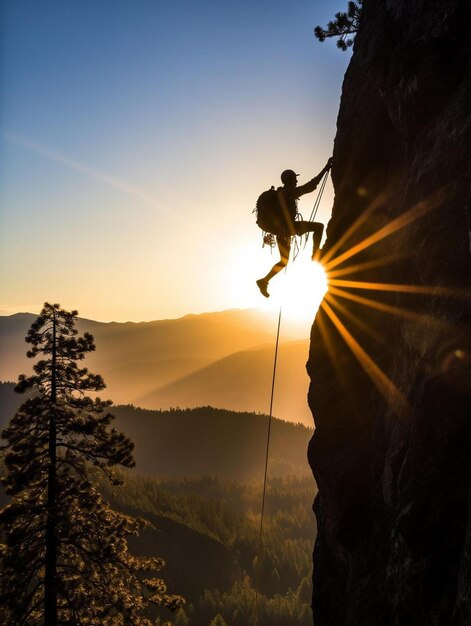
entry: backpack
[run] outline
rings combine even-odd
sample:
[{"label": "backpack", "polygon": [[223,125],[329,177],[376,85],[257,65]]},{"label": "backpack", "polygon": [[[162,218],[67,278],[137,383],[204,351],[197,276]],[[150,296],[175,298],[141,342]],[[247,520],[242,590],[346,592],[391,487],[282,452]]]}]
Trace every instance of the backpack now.
[{"label": "backpack", "polygon": [[278,198],[278,193],[273,186],[268,190],[263,192],[257,200],[256,207],[257,218],[256,223],[263,231],[276,235],[281,233],[284,221],[283,216],[283,211]]}]

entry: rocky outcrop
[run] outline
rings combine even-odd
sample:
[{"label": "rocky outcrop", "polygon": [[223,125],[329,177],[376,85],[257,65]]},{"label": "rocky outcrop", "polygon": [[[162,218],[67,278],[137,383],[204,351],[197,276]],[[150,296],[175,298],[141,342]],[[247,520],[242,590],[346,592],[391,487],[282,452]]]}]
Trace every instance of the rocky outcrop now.
[{"label": "rocky outcrop", "polygon": [[312,329],[308,372],[311,378],[309,400],[317,428],[309,448],[309,460],[320,491],[314,505],[319,531],[314,552],[314,586],[313,605],[315,626],[462,626],[471,624],[471,367],[469,287],[471,283],[469,225],[471,196],[471,5],[468,0],[366,0],[352,58],[344,82],[334,149],[335,200],[323,255],[331,287]]}]

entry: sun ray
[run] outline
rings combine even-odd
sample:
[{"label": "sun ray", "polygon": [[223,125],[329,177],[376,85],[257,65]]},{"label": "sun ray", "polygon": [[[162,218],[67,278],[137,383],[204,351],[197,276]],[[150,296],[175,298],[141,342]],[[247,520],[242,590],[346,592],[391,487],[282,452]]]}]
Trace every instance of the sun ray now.
[{"label": "sun ray", "polygon": [[420,202],[416,205],[398,217],[345,252],[331,261],[328,261],[328,253],[324,259],[324,265],[327,272],[341,263],[397,231],[403,228],[407,225],[423,216],[437,206],[438,202],[438,195],[435,201],[429,200]]},{"label": "sun ray", "polygon": [[438,286],[432,286],[388,283],[382,283],[358,281],[333,279],[328,279],[329,286],[376,291],[421,294],[439,296],[447,296],[459,298],[468,298],[470,294],[469,289]]},{"label": "sun ray", "polygon": [[426,324],[433,326],[443,325],[443,322],[429,316],[404,309],[391,305],[373,300],[356,294],[352,294],[343,290],[331,286],[329,290],[332,295],[344,298],[383,312],[407,319],[415,321],[419,323]]},{"label": "sun ray", "polygon": [[[316,323],[322,337],[323,344],[326,348],[331,361],[343,385],[347,387],[348,383],[346,372],[341,368],[337,367],[338,361],[336,358],[336,353],[332,337],[326,325],[326,319],[324,315],[320,314],[316,318]],[[319,308],[322,309],[322,306]]]},{"label": "sun ray", "polygon": [[365,321],[361,319],[351,311],[343,304],[333,297],[333,295],[328,292],[325,295],[326,300],[330,303],[331,306],[335,308],[360,328],[363,332],[369,336],[378,343],[382,343],[385,339],[380,334],[372,329]]},{"label": "sun ray", "polygon": [[372,202],[343,234],[327,253],[324,256],[322,261],[326,265],[339,248],[365,223],[367,219],[376,209],[380,207],[387,197],[386,194],[381,194]]},{"label": "sun ray", "polygon": [[371,260],[331,271],[328,274],[329,278],[335,278],[357,272],[359,272],[378,267],[383,267],[389,264],[391,264],[403,259],[407,258],[408,254],[395,254],[384,257]]},{"label": "sun ray", "polygon": [[325,300],[321,304],[322,308],[326,313],[360,364],[383,396],[394,411],[401,415],[409,411],[410,407],[408,402],[404,395],[358,343]]}]

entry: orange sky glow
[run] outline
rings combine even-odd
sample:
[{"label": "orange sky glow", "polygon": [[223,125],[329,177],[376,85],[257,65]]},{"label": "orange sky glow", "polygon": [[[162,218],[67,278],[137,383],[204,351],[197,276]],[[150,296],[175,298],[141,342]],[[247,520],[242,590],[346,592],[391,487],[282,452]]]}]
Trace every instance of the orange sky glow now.
[{"label": "orange sky glow", "polygon": [[[65,309],[77,309],[82,317],[104,321],[145,321],[234,308],[276,308],[285,297],[287,318],[302,325],[317,309],[323,287],[319,272],[311,266],[309,245],[284,277],[272,280],[270,301],[262,299],[255,283],[275,261],[275,254],[262,247],[262,236],[252,213],[258,194],[279,182],[280,172],[289,167],[300,173],[300,184],[320,172],[331,152],[342,79],[350,54],[340,54],[332,41],[321,45],[313,38],[312,26],[330,16],[334,8],[327,2],[315,7],[299,2],[270,12],[252,9],[249,21],[234,7],[223,10],[201,4],[197,19],[191,7],[184,16],[167,7],[162,14],[153,4],[131,7],[113,17],[70,5],[45,16],[29,2],[28,9],[11,4],[5,14],[5,60],[2,78],[2,123],[0,130],[1,183],[0,190],[0,315],[39,311],[45,301],[60,303]],[[334,194],[329,179],[317,220],[328,223]],[[316,193],[303,197],[299,209],[307,219],[314,203]],[[273,99],[273,88],[282,77],[283,87]],[[203,31],[193,29],[195,18]]]}]

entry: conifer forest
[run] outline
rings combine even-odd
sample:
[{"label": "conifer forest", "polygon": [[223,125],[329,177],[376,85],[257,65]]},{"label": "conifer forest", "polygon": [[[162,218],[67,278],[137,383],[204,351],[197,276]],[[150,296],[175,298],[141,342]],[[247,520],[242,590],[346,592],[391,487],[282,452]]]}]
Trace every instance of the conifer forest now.
[{"label": "conifer forest", "polygon": [[[151,625],[216,624],[245,625],[251,621],[257,584],[259,618],[275,626],[291,623],[308,626],[313,622],[310,609],[312,532],[312,478],[307,475],[288,475],[280,451],[274,453],[282,473],[268,478],[263,549],[258,549],[261,487],[260,481],[243,482],[229,463],[220,473],[190,477],[194,469],[183,461],[177,465],[189,477],[140,474],[135,470],[134,443],[115,424],[114,408],[120,425],[140,414],[133,406],[112,407],[111,401],[99,398],[106,385],[101,376],[86,369],[86,356],[96,348],[91,333],[79,334],[76,328],[77,314],[47,303],[26,335],[27,355],[34,363],[32,376],[20,375],[16,386],[2,383],[2,399],[11,411],[16,393],[18,407],[2,434],[3,479],[2,540],[1,618],[3,624],[121,624]],[[227,420],[218,435],[221,441],[230,435],[232,412],[208,409],[166,412],[165,419],[188,418],[202,427],[207,414]],[[251,467],[254,451],[248,448],[240,450],[239,463]],[[294,424],[287,432],[289,439],[311,435]],[[161,412],[145,412],[158,419]]]}]

